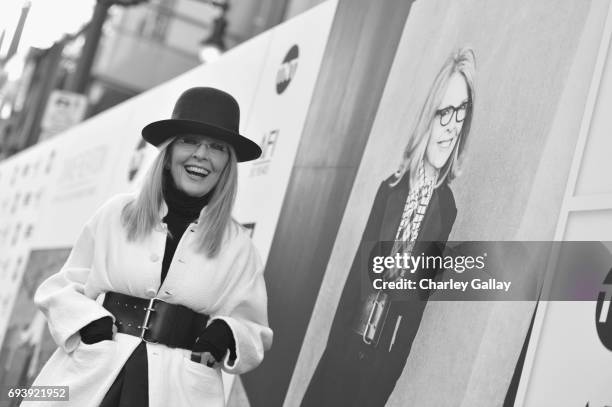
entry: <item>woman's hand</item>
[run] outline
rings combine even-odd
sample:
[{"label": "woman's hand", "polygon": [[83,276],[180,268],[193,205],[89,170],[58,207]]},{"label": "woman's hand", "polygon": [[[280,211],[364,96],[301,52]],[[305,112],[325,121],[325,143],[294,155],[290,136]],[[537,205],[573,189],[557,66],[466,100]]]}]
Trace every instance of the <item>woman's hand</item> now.
[{"label": "woman's hand", "polygon": [[79,330],[82,342],[86,344],[92,344],[106,340],[112,340],[114,331],[114,326],[112,318],[108,316],[106,316],[91,322],[84,327]]},{"label": "woman's hand", "polygon": [[216,363],[220,363],[229,349],[231,355],[235,360],[235,343],[232,332],[228,325],[222,320],[215,320],[206,328],[203,331],[197,339],[192,348],[192,360],[197,362],[197,355],[201,355],[201,362],[210,367]]},{"label": "woman's hand", "polygon": [[218,363],[214,356],[209,352],[192,352],[191,356],[191,360],[195,362],[204,364],[209,367],[211,368],[215,368]]}]

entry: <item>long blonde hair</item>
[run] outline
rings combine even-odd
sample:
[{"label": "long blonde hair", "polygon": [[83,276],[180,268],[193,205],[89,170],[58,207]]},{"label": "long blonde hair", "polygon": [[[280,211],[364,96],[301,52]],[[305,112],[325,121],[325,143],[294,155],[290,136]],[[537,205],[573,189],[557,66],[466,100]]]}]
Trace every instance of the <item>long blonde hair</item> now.
[{"label": "long blonde hair", "polygon": [[466,114],[458,140],[449,158],[441,170],[436,187],[444,183],[448,183],[459,174],[460,162],[464,152],[470,130],[473,114],[473,108],[475,100],[474,82],[475,72],[475,56],[472,48],[459,48],[448,58],[435,78],[411,134],[398,170],[394,173],[395,179],[390,185],[396,186],[408,171],[410,175],[410,186],[414,185],[418,174],[418,166],[424,157],[429,139],[432,125],[438,107],[447,88],[451,76],[455,73],[460,73],[465,80],[468,90],[468,106]]},{"label": "long blonde hair", "polygon": [[[197,250],[209,257],[214,257],[219,253],[224,238],[232,223],[231,215],[237,191],[237,158],[233,148],[228,145],[229,157],[228,162],[222,171],[205,209],[201,211],[196,229]],[[133,241],[144,238],[160,223],[160,212],[164,203],[162,187],[163,183],[164,169],[170,162],[172,143],[175,138],[171,138],[158,146],[159,152],[144,178],[144,182],[137,197],[123,208],[121,216],[122,223],[127,231],[128,240]]]}]

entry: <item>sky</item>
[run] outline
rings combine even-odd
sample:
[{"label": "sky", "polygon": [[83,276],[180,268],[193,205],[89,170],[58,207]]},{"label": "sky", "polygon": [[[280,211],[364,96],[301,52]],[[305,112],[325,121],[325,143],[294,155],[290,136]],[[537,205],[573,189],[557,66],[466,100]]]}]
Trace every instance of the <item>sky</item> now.
[{"label": "sky", "polygon": [[[26,51],[31,46],[39,48],[47,48],[66,33],[72,33],[78,31],[91,17],[95,0],[30,0],[31,6],[23,33],[20,45],[20,52]],[[8,30],[0,51],[0,55],[4,55],[10,45],[10,41],[19,17],[24,0],[0,0],[0,33],[4,29]]]}]

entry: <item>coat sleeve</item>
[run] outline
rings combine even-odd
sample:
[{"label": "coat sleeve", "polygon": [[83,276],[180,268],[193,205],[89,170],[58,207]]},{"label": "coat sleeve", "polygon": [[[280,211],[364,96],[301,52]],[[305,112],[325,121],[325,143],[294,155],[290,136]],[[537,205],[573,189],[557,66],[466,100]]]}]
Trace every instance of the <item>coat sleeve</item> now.
[{"label": "coat sleeve", "polygon": [[264,351],[269,350],[272,344],[273,332],[268,326],[267,307],[267,295],[263,272],[263,265],[256,250],[250,241],[243,275],[247,278],[242,280],[236,293],[237,299],[230,308],[223,309],[216,315],[211,315],[209,325],[215,320],[223,320],[229,326],[235,341],[236,359],[230,359],[231,352],[227,351],[222,363],[222,369],[226,372],[232,374],[240,374],[250,371],[260,364],[264,356]]},{"label": "coat sleeve", "polygon": [[90,273],[94,255],[94,239],[91,221],[85,225],[77,239],[66,262],[59,272],[46,279],[38,288],[34,296],[34,302],[41,309],[47,320],[51,334],[58,346],[68,353],[72,352],[77,346],[80,340],[79,329],[91,322],[105,316],[109,316],[114,319],[111,313],[100,304],[85,294],[84,287]]}]

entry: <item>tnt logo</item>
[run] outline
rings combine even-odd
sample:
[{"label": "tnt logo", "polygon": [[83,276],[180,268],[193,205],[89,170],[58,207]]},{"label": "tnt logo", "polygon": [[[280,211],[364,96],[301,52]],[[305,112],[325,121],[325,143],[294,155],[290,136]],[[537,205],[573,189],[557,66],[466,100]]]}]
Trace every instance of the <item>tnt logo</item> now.
[{"label": "tnt logo", "polygon": [[287,88],[289,84],[294,77],[297,69],[298,63],[299,50],[297,45],[293,45],[288,52],[283,61],[277,72],[276,79],[276,90],[279,95],[283,93]]},{"label": "tnt logo", "polygon": [[603,282],[605,291],[599,293],[596,308],[596,326],[598,335],[601,342],[608,350],[612,351],[612,310],[610,310],[612,295],[612,270],[611,268]]}]

